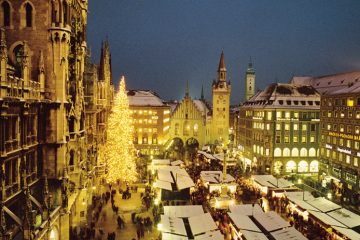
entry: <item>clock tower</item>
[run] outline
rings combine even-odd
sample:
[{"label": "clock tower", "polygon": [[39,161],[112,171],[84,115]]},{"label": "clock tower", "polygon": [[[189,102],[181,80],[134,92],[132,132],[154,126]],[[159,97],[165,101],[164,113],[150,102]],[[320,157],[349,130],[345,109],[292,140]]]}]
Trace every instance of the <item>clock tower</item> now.
[{"label": "clock tower", "polygon": [[230,97],[231,87],[230,82],[227,82],[227,72],[224,58],[224,54],[222,51],[220,58],[218,69],[217,74],[218,72],[217,81],[214,80],[212,86],[213,108],[212,115],[212,119],[210,131],[210,135],[211,143],[221,143],[227,146],[229,137],[229,115]]},{"label": "clock tower", "polygon": [[246,73],[245,79],[246,83],[246,93],[245,100],[248,101],[253,95],[254,97],[255,89],[255,71],[250,57],[250,63],[249,61],[248,67]]}]

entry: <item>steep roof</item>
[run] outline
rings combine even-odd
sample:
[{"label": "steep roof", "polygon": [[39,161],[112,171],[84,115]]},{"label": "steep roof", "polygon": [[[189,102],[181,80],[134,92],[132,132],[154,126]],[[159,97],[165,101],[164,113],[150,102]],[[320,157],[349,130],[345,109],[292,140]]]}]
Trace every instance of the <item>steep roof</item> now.
[{"label": "steep roof", "polygon": [[127,93],[128,98],[130,107],[131,106],[165,106],[165,105],[158,95],[156,93],[149,90],[129,90]]},{"label": "steep roof", "polygon": [[226,71],[226,69],[224,57],[224,52],[222,51],[220,58],[218,69],[218,72],[222,71]]}]

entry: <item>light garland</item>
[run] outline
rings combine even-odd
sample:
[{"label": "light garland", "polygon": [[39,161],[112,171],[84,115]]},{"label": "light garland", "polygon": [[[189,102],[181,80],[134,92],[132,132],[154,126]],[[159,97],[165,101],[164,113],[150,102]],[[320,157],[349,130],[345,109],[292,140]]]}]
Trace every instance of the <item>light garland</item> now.
[{"label": "light garland", "polygon": [[109,116],[108,123],[106,131],[107,135],[107,140],[105,144],[99,148],[99,159],[106,163],[107,169],[106,179],[108,183],[113,183],[119,180],[121,181],[132,182],[136,181],[137,177],[135,158],[135,149],[132,141],[133,137],[133,127],[131,123],[131,118],[125,84],[124,75],[121,79],[118,93],[116,93],[112,110]]}]

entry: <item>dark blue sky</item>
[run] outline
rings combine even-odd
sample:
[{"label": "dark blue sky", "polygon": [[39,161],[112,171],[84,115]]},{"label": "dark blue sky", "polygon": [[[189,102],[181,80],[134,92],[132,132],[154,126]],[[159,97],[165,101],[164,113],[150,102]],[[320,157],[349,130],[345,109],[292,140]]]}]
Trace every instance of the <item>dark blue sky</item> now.
[{"label": "dark blue sky", "polygon": [[184,96],[186,80],[189,81],[190,96],[200,98],[201,87],[203,83],[206,98],[211,100],[211,84],[216,75],[220,52],[224,49],[226,67],[232,84],[231,101],[237,104],[244,99],[244,75],[251,55],[256,72],[256,88],[263,89],[272,82],[286,82],[294,75],[324,75],[349,71],[360,70],[360,0],[301,0],[295,1],[283,0],[159,0],[90,0],[88,20],[88,42],[94,62],[98,62],[101,42],[107,36],[110,43],[114,81],[118,81],[120,75],[125,75],[128,89],[150,89],[156,91],[164,99],[180,99]]}]

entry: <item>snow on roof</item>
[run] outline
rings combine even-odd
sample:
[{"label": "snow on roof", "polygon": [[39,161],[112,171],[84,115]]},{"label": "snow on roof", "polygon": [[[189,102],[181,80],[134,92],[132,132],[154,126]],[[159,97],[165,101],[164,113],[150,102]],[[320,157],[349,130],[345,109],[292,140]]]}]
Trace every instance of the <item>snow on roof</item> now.
[{"label": "snow on roof", "polygon": [[188,240],[188,239],[187,235],[186,237],[173,234],[169,233],[162,232],[161,235],[162,238],[160,239],[165,240]]},{"label": "snow on roof", "polygon": [[239,228],[242,233],[242,230],[247,230],[255,232],[262,232],[250,218],[249,216],[231,212],[227,213],[237,228],[238,230]]},{"label": "snow on roof", "polygon": [[314,87],[319,93],[324,94],[331,94],[341,89],[347,88],[353,84],[354,84],[360,81],[360,72],[359,71],[355,72],[342,73],[330,75],[315,77],[293,77],[290,82],[296,84],[308,84]]},{"label": "snow on roof", "polygon": [[175,160],[177,161],[172,161],[171,164],[173,166],[177,166],[183,164],[184,162],[180,160]]},{"label": "snow on roof", "polygon": [[246,239],[253,240],[268,240],[268,239],[264,233],[255,232],[243,230],[243,231],[240,232],[245,236]]},{"label": "snow on roof", "polygon": [[270,232],[290,226],[289,222],[286,221],[274,211],[270,211],[265,213],[254,214],[254,217],[256,220],[258,222],[264,227],[266,231]]},{"label": "snow on roof", "polygon": [[161,99],[157,96],[157,94],[151,91],[147,90],[129,90],[127,93],[130,107],[131,106],[165,106],[165,105]]},{"label": "snow on roof", "polygon": [[173,175],[175,179],[177,186],[178,190],[183,190],[181,189],[189,188],[195,186],[194,182],[193,181],[189,175],[186,171],[185,169],[179,169],[175,171],[173,171]]},{"label": "snow on roof", "polygon": [[354,213],[344,208],[340,208],[342,209],[335,210],[328,213],[328,215],[336,219],[340,222],[347,226],[347,227],[352,228],[360,225],[360,215]]},{"label": "snow on roof", "polygon": [[287,188],[293,186],[294,186],[294,184],[282,178],[277,179],[272,175],[253,175],[252,178],[254,181],[263,186],[274,188]]},{"label": "snow on roof", "polygon": [[342,227],[346,228],[346,226],[341,223],[327,214],[325,213],[320,212],[316,211],[308,210],[309,214],[311,214],[312,215],[325,224],[331,226],[335,226]]},{"label": "snow on roof", "polygon": [[282,83],[273,83],[268,86],[265,90],[259,92],[252,97],[241,106],[245,107],[250,106],[254,108],[290,108],[301,109],[305,108],[310,109],[320,109],[320,95],[315,88],[309,85],[302,85]]},{"label": "snow on roof", "polygon": [[341,206],[323,197],[317,197],[319,198],[315,198],[308,201],[306,202],[309,204],[320,210],[320,211],[325,213],[331,211],[342,208],[341,207]]},{"label": "snow on roof", "polygon": [[185,236],[187,236],[187,234],[183,220],[179,218],[172,218],[168,216],[164,215],[161,215],[160,227],[160,231],[163,232],[171,233],[180,235]]},{"label": "snow on roof", "polygon": [[[219,183],[223,182],[223,175],[222,171],[201,171],[200,176],[206,181],[214,183]],[[231,182],[235,181],[235,178],[230,175],[231,174],[226,174],[226,177],[225,182]]]},{"label": "snow on roof", "polygon": [[213,231],[207,232],[204,234],[199,235],[195,237],[194,236],[194,240],[223,240],[224,238],[224,237],[218,229],[217,231]]},{"label": "snow on roof", "polygon": [[171,191],[172,189],[171,183],[166,181],[158,180],[156,180],[154,184],[154,187],[167,190]]},{"label": "snow on roof", "polygon": [[201,154],[205,156],[206,158],[215,160],[216,158],[212,155],[203,151],[200,151],[199,149],[198,154]]},{"label": "snow on roof", "polygon": [[263,211],[261,207],[257,204],[253,204],[255,205],[253,207],[252,204],[244,204],[240,205],[230,205],[229,208],[231,212],[236,214],[250,216],[257,214],[259,214],[263,213]]},{"label": "snow on roof", "polygon": [[171,174],[171,171],[163,169],[159,169],[158,172],[158,180],[165,181],[170,183],[174,183],[174,181]]},{"label": "snow on roof", "polygon": [[153,165],[170,165],[170,159],[153,159],[152,162]]},{"label": "snow on roof", "polygon": [[348,238],[352,240],[359,240],[360,238],[360,234],[353,230],[348,228],[345,228],[334,226],[331,227],[333,228],[337,231],[344,235]]},{"label": "snow on roof", "polygon": [[209,110],[206,104],[201,100],[198,100],[197,99],[193,100],[193,101],[198,110],[204,114],[206,114],[210,111]]},{"label": "snow on roof", "polygon": [[183,206],[164,206],[164,214],[170,217],[185,218],[192,217],[198,215],[204,214],[204,211],[202,205],[187,205]]},{"label": "snow on roof", "polygon": [[191,217],[188,218],[189,223],[192,233],[194,236],[198,235],[202,233],[205,233],[209,231],[217,229],[217,226],[214,221],[210,214],[211,213],[207,213],[203,214]]},{"label": "snow on roof", "polygon": [[271,233],[271,234],[275,239],[276,240],[306,240],[307,238],[303,236],[300,232],[293,227],[289,227],[289,228],[282,229]]}]

